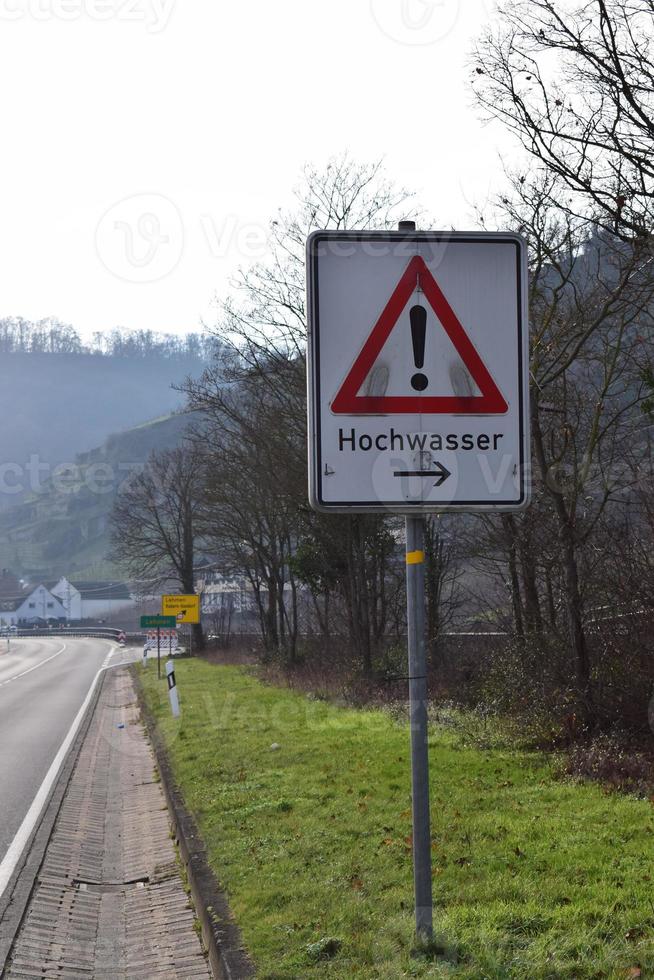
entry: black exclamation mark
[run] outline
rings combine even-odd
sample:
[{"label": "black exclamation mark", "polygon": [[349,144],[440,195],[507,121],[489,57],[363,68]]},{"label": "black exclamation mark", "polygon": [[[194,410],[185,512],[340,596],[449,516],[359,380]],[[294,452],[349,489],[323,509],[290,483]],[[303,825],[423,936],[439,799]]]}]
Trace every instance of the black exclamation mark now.
[{"label": "black exclamation mark", "polygon": [[[422,306],[414,305],[409,312],[411,328],[412,341],[414,361],[416,368],[421,369],[424,363],[424,359],[426,332],[426,311]],[[424,391],[428,385],[428,379],[423,373],[415,373],[411,379],[411,384],[415,391]]]}]

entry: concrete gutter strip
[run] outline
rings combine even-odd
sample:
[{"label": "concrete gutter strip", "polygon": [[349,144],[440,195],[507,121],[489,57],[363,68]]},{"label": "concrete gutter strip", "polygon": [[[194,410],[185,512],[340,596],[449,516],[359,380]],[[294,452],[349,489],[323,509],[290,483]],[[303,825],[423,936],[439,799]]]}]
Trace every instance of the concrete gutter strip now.
[{"label": "concrete gutter strip", "polygon": [[234,920],[226,897],[220,887],[207,859],[206,849],[195,823],[175,782],[166,747],[155,721],[146,704],[139,678],[140,668],[133,665],[131,669],[135,679],[142,719],[146,726],[154,752],[179,849],[186,870],[197,917],[201,925],[203,939],[214,977],[218,980],[247,980],[255,975],[254,967],[245,950],[240,932]]}]

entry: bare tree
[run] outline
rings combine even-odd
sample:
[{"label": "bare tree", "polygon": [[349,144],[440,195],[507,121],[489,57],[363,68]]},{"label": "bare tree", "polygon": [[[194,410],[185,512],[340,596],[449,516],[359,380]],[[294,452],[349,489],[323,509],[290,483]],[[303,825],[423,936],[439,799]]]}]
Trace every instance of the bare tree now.
[{"label": "bare tree", "polygon": [[578,214],[591,215],[604,227],[627,237],[651,235],[654,199],[654,71],[652,46],[654,35],[654,8],[651,0],[581,0],[572,8],[555,0],[510,0],[499,5],[499,28],[490,30],[477,48],[473,68],[473,83],[478,99],[490,116],[501,120],[518,138],[523,146],[569,193],[555,202]]},{"label": "bare tree", "polygon": [[426,641],[428,654],[433,668],[439,665],[440,645],[442,634],[452,620],[461,603],[459,584],[461,571],[457,563],[452,537],[447,532],[442,516],[438,515],[430,515],[425,522],[425,585],[426,607]]},{"label": "bare tree", "polygon": [[[183,593],[194,593],[195,567],[198,548],[198,518],[201,501],[200,471],[192,451],[184,446],[174,449],[152,454],[143,470],[132,477],[117,498],[111,516],[112,558],[124,566],[132,577],[148,579],[160,583],[171,580],[177,583]],[[193,624],[193,633],[196,650],[203,646],[202,624]]]},{"label": "bare tree", "polygon": [[530,242],[531,424],[536,477],[539,482],[530,513],[505,519],[495,542],[505,544],[501,551],[508,569],[515,626],[519,636],[541,633],[544,628],[564,626],[581,713],[590,725],[597,719],[586,622],[591,576],[585,574],[601,523],[608,509],[618,505],[631,478],[622,462],[639,452],[649,355],[641,340],[651,332],[654,306],[654,279],[651,249],[647,240],[626,241],[583,219],[578,219],[555,203],[560,196],[560,182],[549,175],[530,181],[516,178],[512,196],[503,198],[504,222],[526,234]]},{"label": "bare tree", "polygon": [[307,329],[305,302],[305,250],[307,236],[316,229],[394,229],[401,218],[416,218],[419,214],[408,191],[393,186],[384,175],[382,163],[359,164],[345,154],[329,161],[323,170],[307,164],[295,193],[296,206],[289,212],[280,211],[270,225],[269,234],[270,260],[238,272],[235,295],[220,304],[219,337],[238,351],[245,369],[259,368],[261,359],[269,366],[273,358],[304,359]]},{"label": "bare tree", "polygon": [[401,578],[398,548],[397,522],[382,515],[352,515],[336,518],[307,511],[293,563],[300,581],[310,590],[321,636],[325,639],[339,643],[342,650],[354,655],[363,673],[370,675],[384,652],[389,633],[394,628],[397,635],[405,622],[405,597],[398,603],[398,582]]},{"label": "bare tree", "polygon": [[[305,484],[303,458],[290,421],[277,413],[278,404],[271,394],[276,390],[257,374],[252,373],[235,385],[227,385],[219,399],[203,399],[203,422],[194,439],[196,457],[203,462],[203,485],[202,533],[225,572],[245,572],[251,584],[258,609],[264,646],[268,653],[279,652],[292,663],[295,659],[298,635],[297,589],[290,559],[295,548],[299,531],[301,502]],[[202,379],[187,389],[197,397],[205,391]]]},{"label": "bare tree", "polygon": [[[203,417],[209,436],[203,438],[206,456],[206,472],[211,473],[207,532],[212,534],[215,550],[221,550],[220,540],[229,543],[232,567],[247,554],[246,566],[259,601],[265,640],[274,646],[290,642],[290,653],[294,652],[296,588],[292,560],[308,528],[321,518],[308,520],[306,481],[306,408],[305,355],[307,329],[305,305],[305,245],[307,235],[316,228],[386,228],[396,226],[398,219],[416,214],[405,191],[394,189],[384,178],[380,164],[358,165],[345,156],[331,161],[322,172],[307,166],[296,194],[297,205],[292,213],[279,213],[270,228],[271,259],[239,273],[234,296],[221,305],[217,331],[222,351],[200,379],[188,379],[184,387],[191,408]],[[365,670],[370,669],[384,624],[385,606],[374,599],[384,587],[383,519],[329,517],[328,521],[340,526],[339,591],[345,599],[352,628],[351,634]],[[285,622],[284,590],[292,596],[290,623]]]},{"label": "bare tree", "polygon": [[[488,115],[503,122],[541,167],[535,179],[516,178],[517,199],[529,206],[515,208],[506,200],[510,219],[529,234],[532,251],[531,319],[535,327],[532,349],[532,428],[536,465],[558,529],[566,615],[574,657],[576,681],[589,721],[593,716],[591,667],[584,618],[585,591],[581,571],[588,563],[596,530],[624,490],[625,471],[616,464],[637,443],[638,409],[646,394],[647,356],[637,337],[650,333],[653,277],[651,242],[654,189],[654,68],[652,64],[654,9],[650,0],[588,0],[565,7],[554,0],[519,0],[499,6],[499,28],[490,30],[478,46],[473,63],[473,87]],[[511,524],[513,556],[524,543],[524,519]],[[556,605],[550,573],[547,600],[550,621],[555,621]],[[514,594],[518,583],[513,563]]]}]

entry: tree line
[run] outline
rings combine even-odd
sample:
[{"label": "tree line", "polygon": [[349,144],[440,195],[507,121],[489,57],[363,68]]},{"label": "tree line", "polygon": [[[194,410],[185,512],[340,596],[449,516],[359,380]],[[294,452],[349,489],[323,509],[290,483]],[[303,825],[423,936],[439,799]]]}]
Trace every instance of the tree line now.
[{"label": "tree line", "polygon": [[[539,717],[556,738],[615,724],[645,730],[654,672],[649,645],[654,584],[651,426],[654,390],[651,341],[654,292],[653,218],[654,78],[651,56],[652,5],[648,0],[594,0],[563,11],[552,0],[519,0],[501,8],[499,26],[480,41],[471,66],[473,90],[484,113],[508,126],[523,147],[523,157],[493,205],[478,216],[479,226],[521,232],[529,244],[530,386],[534,486],[531,507],[521,514],[450,517],[435,514],[427,520],[427,639],[434,678],[456,677],[459,697],[492,698],[497,708]],[[313,512],[307,502],[304,243],[314,228],[389,229],[400,219],[423,217],[411,194],[389,183],[380,164],[360,165],[345,156],[331,161],[324,170],[306,167],[294,208],[273,222],[270,260],[242,271],[233,295],[223,302],[215,334],[219,345],[206,371],[182,385],[197,421],[184,445],[172,453],[155,455],[114,514],[115,539],[125,551],[125,526],[130,527],[128,567],[134,575],[155,571],[182,579],[173,554],[185,547],[189,571],[204,564],[247,577],[256,606],[264,655],[291,666],[328,650],[331,663],[355,664],[366,675],[393,670],[405,633],[401,521],[384,515],[324,515]],[[448,657],[443,633],[454,622],[505,634],[482,666],[464,677]],[[193,506],[179,496],[180,472],[193,478]],[[144,506],[153,516],[147,532],[140,518]]]},{"label": "tree line", "polygon": [[0,354],[20,353],[49,354],[89,354],[117,358],[156,358],[169,359],[192,358],[208,361],[216,352],[216,338],[208,334],[192,332],[182,336],[156,332],[151,330],[131,330],[116,328],[107,332],[94,332],[90,342],[84,342],[73,326],[52,317],[31,321],[21,317],[5,317],[0,319]]}]

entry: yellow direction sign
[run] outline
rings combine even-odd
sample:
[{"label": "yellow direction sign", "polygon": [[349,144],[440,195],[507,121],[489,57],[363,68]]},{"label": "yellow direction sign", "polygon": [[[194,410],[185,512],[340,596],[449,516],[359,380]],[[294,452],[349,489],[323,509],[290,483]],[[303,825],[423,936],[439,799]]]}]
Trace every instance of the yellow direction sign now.
[{"label": "yellow direction sign", "polygon": [[194,594],[184,595],[176,594],[162,595],[162,615],[175,616],[178,623],[200,623],[200,597]]}]

